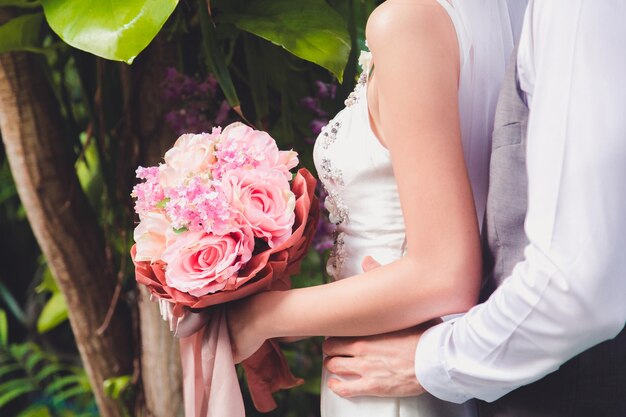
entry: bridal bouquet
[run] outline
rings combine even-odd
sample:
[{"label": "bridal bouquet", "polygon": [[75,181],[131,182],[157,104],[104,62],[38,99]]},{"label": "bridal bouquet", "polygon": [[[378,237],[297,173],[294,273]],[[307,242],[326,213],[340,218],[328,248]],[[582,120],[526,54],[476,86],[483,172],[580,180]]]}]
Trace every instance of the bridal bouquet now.
[{"label": "bridal bouquet", "polygon": [[[315,180],[305,168],[293,175],[290,171],[299,163],[294,151],[279,151],[275,141],[267,134],[236,122],[223,129],[216,128],[210,133],[182,135],[165,155],[162,165],[137,169],[137,177],[142,181],[134,187],[135,209],[141,219],[134,232],[135,243],[131,251],[138,283],[146,286],[152,295],[167,305],[173,317],[173,329],[186,327],[180,340],[184,379],[185,411],[187,417],[223,416],[244,417],[243,403],[234,366],[226,321],[220,305],[266,290],[284,290],[290,287],[290,275],[297,272],[315,231],[319,209],[314,196]],[[282,388],[289,388],[302,383],[288,371],[284,356],[275,342],[266,342],[260,350],[243,363],[253,400],[259,411],[268,411],[276,407],[271,393]]]}]

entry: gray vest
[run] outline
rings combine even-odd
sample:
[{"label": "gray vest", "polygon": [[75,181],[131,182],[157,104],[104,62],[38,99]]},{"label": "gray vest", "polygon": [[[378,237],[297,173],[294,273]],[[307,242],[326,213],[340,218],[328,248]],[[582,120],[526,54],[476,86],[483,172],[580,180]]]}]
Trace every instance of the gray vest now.
[{"label": "gray vest", "polygon": [[[490,183],[484,227],[484,248],[485,284],[483,294],[483,300],[510,275],[515,264],[524,258],[523,250],[528,242],[523,228],[527,205],[526,142],[528,109],[517,80],[517,65],[513,59],[505,76],[496,111],[490,171]],[[615,339],[599,344],[562,365],[559,370],[534,383],[516,390],[493,403],[478,402],[479,417],[626,417],[626,331],[622,331]]]}]

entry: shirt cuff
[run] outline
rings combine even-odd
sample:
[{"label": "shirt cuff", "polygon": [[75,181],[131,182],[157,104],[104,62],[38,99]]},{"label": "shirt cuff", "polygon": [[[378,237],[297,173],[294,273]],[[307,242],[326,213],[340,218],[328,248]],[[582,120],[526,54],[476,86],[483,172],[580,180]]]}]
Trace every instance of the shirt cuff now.
[{"label": "shirt cuff", "polygon": [[415,373],[418,380],[425,390],[439,399],[460,404],[472,398],[473,396],[463,393],[458,385],[454,383],[448,372],[448,368],[443,358],[444,347],[449,345],[448,340],[452,334],[452,328],[456,319],[453,319],[429,328],[421,337],[416,349],[415,358]]}]

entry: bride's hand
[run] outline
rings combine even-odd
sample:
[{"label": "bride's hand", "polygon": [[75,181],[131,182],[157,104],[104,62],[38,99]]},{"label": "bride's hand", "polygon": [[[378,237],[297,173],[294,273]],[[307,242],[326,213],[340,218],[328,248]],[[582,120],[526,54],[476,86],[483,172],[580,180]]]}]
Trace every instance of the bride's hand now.
[{"label": "bride's hand", "polygon": [[260,330],[258,315],[252,314],[252,308],[255,297],[253,296],[240,301],[234,302],[229,304],[226,313],[233,354],[234,363],[239,363],[248,358],[258,350],[262,345],[266,338]]}]

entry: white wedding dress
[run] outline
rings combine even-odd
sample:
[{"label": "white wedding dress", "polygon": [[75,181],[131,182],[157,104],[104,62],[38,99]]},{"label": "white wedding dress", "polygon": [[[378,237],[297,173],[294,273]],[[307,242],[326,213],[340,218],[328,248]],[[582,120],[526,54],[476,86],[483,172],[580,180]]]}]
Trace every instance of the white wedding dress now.
[{"label": "white wedding dress", "polygon": [[[403,255],[405,244],[405,228],[396,183],[388,150],[381,145],[370,126],[366,94],[368,69],[365,68],[355,89],[346,102],[346,108],[339,112],[322,131],[315,144],[314,157],[319,176],[328,193],[326,204],[333,222],[337,224],[336,242],[327,268],[333,279],[340,279],[361,273],[361,261],[368,254],[384,264],[394,261]],[[459,100],[462,136],[465,158],[473,190],[479,223],[484,215],[488,183],[488,174],[493,118],[500,84],[508,61],[519,34],[526,0],[437,0],[449,15],[457,32],[461,57]],[[346,399],[339,397],[327,388],[328,373],[324,370],[322,380],[321,417],[465,417],[473,415],[473,406],[470,402],[461,405],[443,402],[427,394],[419,397],[407,398],[387,398],[365,397]]]}]

